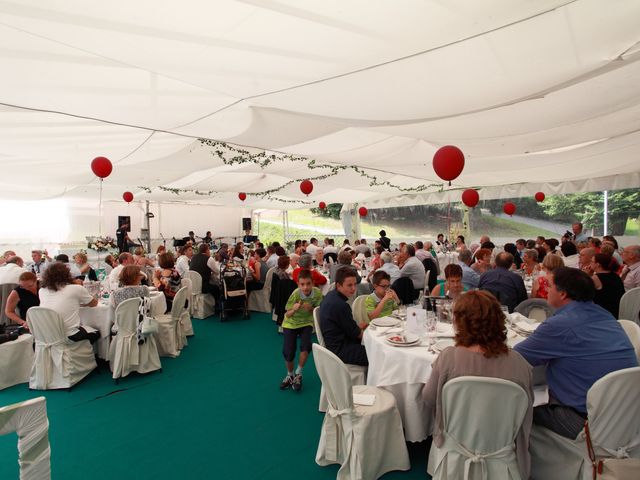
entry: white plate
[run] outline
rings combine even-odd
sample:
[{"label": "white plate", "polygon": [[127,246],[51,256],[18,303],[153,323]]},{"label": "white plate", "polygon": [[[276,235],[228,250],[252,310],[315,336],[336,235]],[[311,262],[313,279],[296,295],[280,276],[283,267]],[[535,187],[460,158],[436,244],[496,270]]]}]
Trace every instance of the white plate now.
[{"label": "white plate", "polygon": [[446,348],[450,346],[454,346],[455,344],[454,340],[450,339],[445,339],[435,342],[435,343],[432,347],[433,350],[440,352],[444,350]]},{"label": "white plate", "polygon": [[[397,345],[412,345],[418,343],[421,341],[419,336],[412,333],[395,333],[387,336],[385,338],[390,344]],[[404,337],[405,341],[399,341],[392,339],[394,337]]]},{"label": "white plate", "polygon": [[377,327],[394,327],[400,324],[400,320],[394,318],[388,317],[382,317],[374,319],[369,323]]}]

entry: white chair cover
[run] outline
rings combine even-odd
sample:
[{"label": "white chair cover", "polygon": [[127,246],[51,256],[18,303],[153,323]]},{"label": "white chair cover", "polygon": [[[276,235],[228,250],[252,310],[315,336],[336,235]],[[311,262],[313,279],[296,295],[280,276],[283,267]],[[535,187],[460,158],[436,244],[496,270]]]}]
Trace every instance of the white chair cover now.
[{"label": "white chair cover", "polygon": [[8,284],[0,284],[0,325],[10,324],[11,322],[7,316],[6,317],[5,310],[6,304],[8,297],[13,289],[18,285],[14,283],[10,283]]},{"label": "white chair cover", "polygon": [[[187,271],[182,281],[184,286],[190,288],[188,295],[190,299],[190,315],[197,319],[205,319],[215,314],[215,300],[213,295],[208,293],[202,293],[202,277],[197,271]],[[193,328],[187,330],[187,336],[193,335]],[[191,287],[188,286],[189,280],[191,284]]]},{"label": "white chair cover", "polygon": [[272,278],[276,268],[271,267],[267,272],[263,288],[259,290],[252,291],[249,296],[248,310],[267,313],[272,313],[272,307],[269,299],[271,290]]},{"label": "white chair cover", "polygon": [[[393,395],[381,389],[368,386],[352,386],[349,373],[339,358],[322,346],[314,343],[313,350],[315,364],[322,382],[326,389],[329,407],[324,419],[315,463],[324,466],[336,463],[342,464],[337,476],[337,480],[348,480],[375,479],[390,471],[397,470],[409,470],[410,464],[400,417]],[[375,394],[375,403],[371,406],[353,405],[353,394]]]},{"label": "white chair cover", "polygon": [[430,296],[429,283],[431,272],[430,270],[426,270],[425,274],[424,287],[423,294],[425,297]]},{"label": "white chair cover", "polygon": [[453,379],[447,382],[442,390],[443,432],[445,439],[442,447],[431,446],[427,470],[431,474],[433,479],[443,479],[454,478],[467,480],[476,479],[521,479],[515,447],[515,439],[522,425],[529,403],[529,399],[526,393],[519,385],[503,379],[483,377],[470,377],[466,376]]},{"label": "white chair cover", "polygon": [[640,363],[640,326],[632,321],[620,319],[619,322],[625,331],[631,342],[633,346],[639,363]]},{"label": "white chair cover", "polygon": [[[345,364],[350,375],[352,383],[352,385],[365,385],[367,374],[367,367],[349,364]],[[319,342],[321,346],[325,346],[319,324],[319,307],[315,307],[313,312],[314,322],[314,328]],[[319,411],[323,413],[327,411],[328,403],[325,391],[323,385],[321,388],[319,403]]]},{"label": "white chair cover", "polygon": [[525,300],[516,306],[514,311],[539,322],[543,322],[555,313],[555,309],[549,305],[547,301],[543,299],[534,298]]},{"label": "white chair cover", "polygon": [[188,301],[188,306],[187,310],[189,314],[188,319],[185,316],[185,321],[184,325],[185,331],[185,335],[190,336],[194,336],[193,328],[191,320],[191,316],[192,310],[194,304],[193,291],[193,283],[192,278],[194,277],[189,277],[189,271],[187,271],[181,281],[181,287],[187,288],[186,298]]},{"label": "white chair cover", "polygon": [[32,335],[28,334],[20,335],[17,340],[0,344],[0,390],[22,383],[27,383],[29,378],[34,359],[34,353],[33,349],[34,339]]},{"label": "white chair cover", "polygon": [[141,298],[130,298],[120,303],[115,312],[115,322],[117,326],[117,334],[113,339],[110,346],[109,358],[112,375],[114,379],[126,376],[133,371],[140,373],[146,373],[161,369],[161,364],[155,338],[151,335],[146,337],[145,341],[142,345],[138,345],[137,334],[138,318]]},{"label": "white chair cover", "polygon": [[623,295],[620,301],[619,312],[619,319],[628,319],[640,325],[640,286],[629,290]]},{"label": "white chair cover", "polygon": [[[45,397],[39,397],[0,408],[0,436],[15,432],[18,436],[18,460],[20,467],[20,480],[47,480],[51,478],[50,467],[50,446],[48,436],[48,430],[49,424],[47,416]],[[7,455],[3,455],[3,460],[8,461]]]},{"label": "white chair cover", "polygon": [[[603,377],[593,384],[587,394],[587,408],[591,438],[597,459],[608,458],[629,458],[640,459],[640,366],[613,372]],[[530,450],[532,457],[532,479],[549,480],[592,480],[592,468],[586,443],[586,436],[583,430],[575,440],[565,438],[543,427],[534,425],[531,434]],[[635,478],[640,478],[639,472]]]},{"label": "white chair cover", "polygon": [[185,331],[185,324],[190,317],[188,309],[185,306],[187,299],[188,292],[186,287],[182,287],[174,296],[171,313],[162,315],[155,317],[159,324],[158,332],[154,334],[156,340],[158,352],[160,356],[176,357],[180,355],[180,351],[188,344]]},{"label": "white chair cover", "polygon": [[42,307],[31,307],[27,313],[27,322],[35,340],[35,360],[32,367],[29,384],[29,388],[39,390],[69,388],[76,384],[91,372],[97,366],[92,346],[88,340],[73,342],[66,337],[63,321],[55,311]]},{"label": "white chair cover", "polygon": [[352,310],[355,321],[359,324],[365,322],[363,323],[369,324],[370,321],[366,311],[365,302],[368,295],[359,295],[354,301],[352,305]]}]

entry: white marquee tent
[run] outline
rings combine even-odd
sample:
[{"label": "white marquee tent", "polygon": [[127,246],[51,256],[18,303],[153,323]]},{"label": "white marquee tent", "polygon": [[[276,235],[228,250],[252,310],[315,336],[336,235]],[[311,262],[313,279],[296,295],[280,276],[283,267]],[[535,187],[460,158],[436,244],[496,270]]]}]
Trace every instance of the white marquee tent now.
[{"label": "white marquee tent", "polygon": [[[461,188],[480,187],[481,198],[524,196],[541,190],[549,194],[640,186],[640,2],[636,0],[378,0],[230,0],[181,2],[150,0],[101,2],[20,0],[0,2],[0,167],[0,197],[14,199],[97,199],[98,182],[89,169],[90,160],[101,154],[113,160],[114,172],[104,183],[104,199],[117,200],[128,189],[140,200],[193,202],[251,208],[303,208],[319,201],[361,203],[370,207],[458,200]],[[466,154],[466,169],[450,188],[443,188],[430,163],[434,152],[444,144],[458,145]],[[315,189],[308,198],[299,191],[298,181],[313,178]],[[250,195],[243,204],[237,197],[241,190]]]}]

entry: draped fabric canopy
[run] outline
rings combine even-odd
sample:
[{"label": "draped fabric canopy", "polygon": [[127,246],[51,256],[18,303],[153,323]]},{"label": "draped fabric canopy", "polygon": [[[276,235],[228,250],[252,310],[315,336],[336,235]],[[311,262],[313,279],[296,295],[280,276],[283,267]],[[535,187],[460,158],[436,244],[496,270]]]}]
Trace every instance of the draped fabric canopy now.
[{"label": "draped fabric canopy", "polygon": [[[549,194],[640,186],[640,2],[633,0],[484,0],[312,1],[288,0],[150,1],[96,3],[73,0],[50,2],[0,0],[0,168],[0,197],[13,199],[96,198],[98,183],[88,166],[96,155],[111,158],[115,171],[104,181],[104,199],[119,199],[124,191],[132,191],[137,200],[180,201],[267,208],[303,208],[320,202],[366,203],[369,207],[460,200],[460,188],[477,187],[482,199],[530,195],[539,189]],[[446,144],[455,144],[465,152],[467,166],[451,187],[444,186],[430,165],[435,150]],[[307,197],[299,191],[299,180],[312,178],[315,190]],[[244,204],[238,198],[238,191],[249,194]],[[203,143],[200,138],[228,143]]]}]

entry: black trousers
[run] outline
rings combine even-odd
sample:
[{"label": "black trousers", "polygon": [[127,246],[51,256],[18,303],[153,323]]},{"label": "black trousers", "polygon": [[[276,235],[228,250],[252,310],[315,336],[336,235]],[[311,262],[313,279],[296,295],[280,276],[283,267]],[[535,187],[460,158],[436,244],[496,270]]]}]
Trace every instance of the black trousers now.
[{"label": "black trousers", "polygon": [[89,333],[81,326],[78,327],[79,331],[77,333],[68,337],[72,341],[76,342],[84,340],[89,340],[91,344],[95,343],[100,337],[100,333],[96,331],[96,332]]},{"label": "black trousers", "polygon": [[346,364],[358,365],[363,366],[368,366],[368,360],[365,347],[359,344],[344,345],[337,356]]}]

